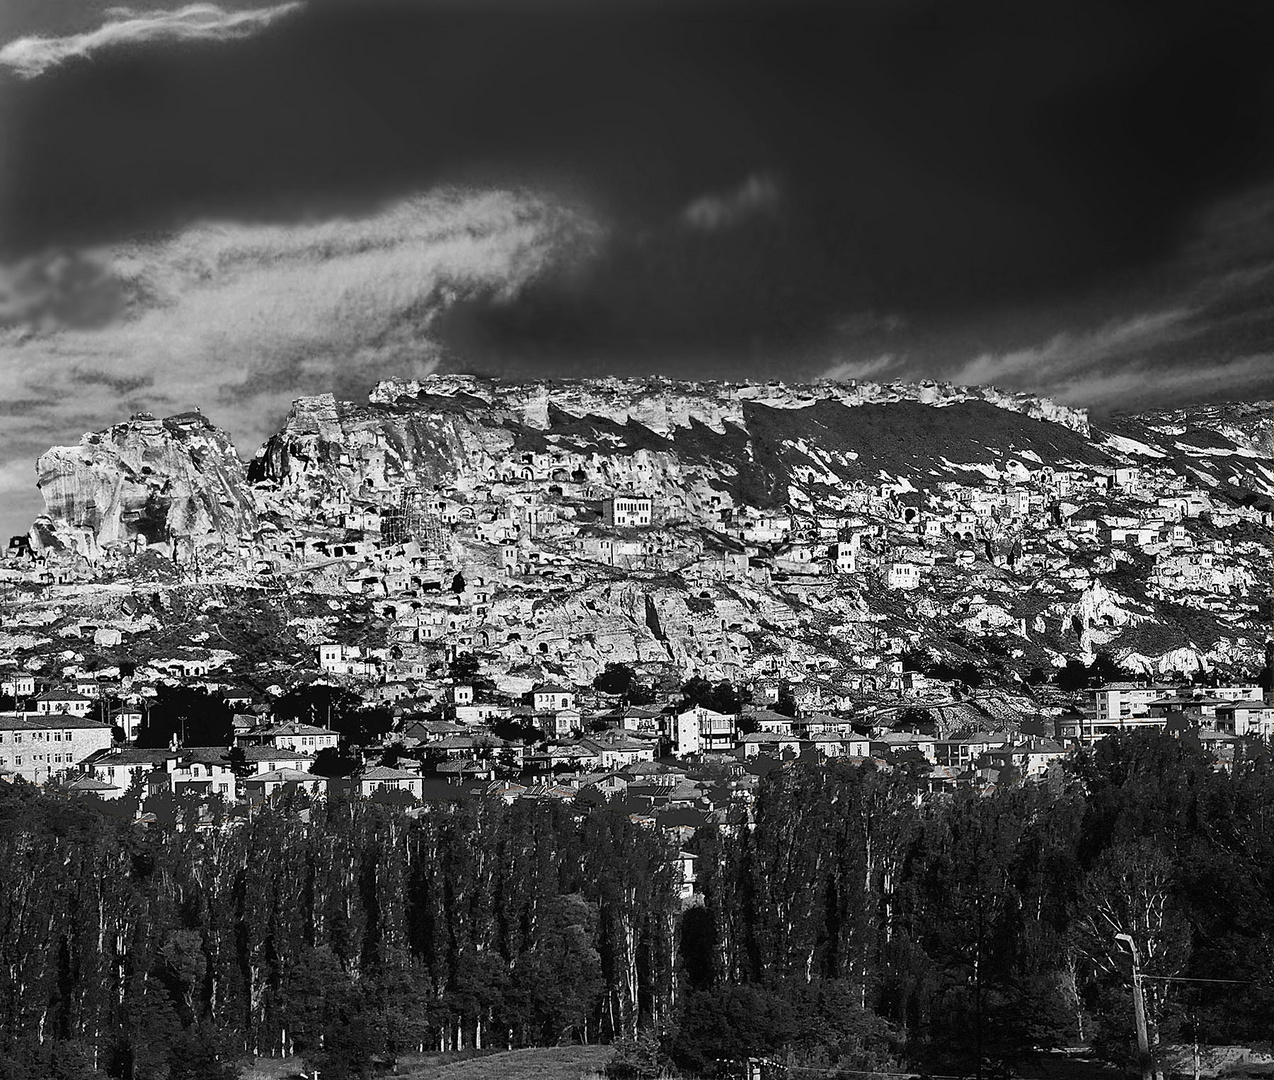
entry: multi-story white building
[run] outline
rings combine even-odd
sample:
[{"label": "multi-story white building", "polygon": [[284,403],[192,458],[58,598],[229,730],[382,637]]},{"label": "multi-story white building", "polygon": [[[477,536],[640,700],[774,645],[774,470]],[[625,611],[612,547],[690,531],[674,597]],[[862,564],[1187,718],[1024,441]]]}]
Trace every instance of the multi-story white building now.
[{"label": "multi-story white building", "polygon": [[571,737],[579,733],[582,729],[582,714],[574,708],[562,708],[552,711],[540,713],[535,718],[536,724],[548,739],[562,739]]},{"label": "multi-story white building", "polygon": [[1215,712],[1215,722],[1217,730],[1235,736],[1255,736],[1268,739],[1274,736],[1274,707],[1260,700],[1249,701],[1228,701],[1217,706]]},{"label": "multi-story white building", "polygon": [[0,715],[0,768],[34,783],[43,783],[59,773],[74,769],[91,756],[111,746],[112,734],[110,725],[74,715],[46,715],[26,713]]},{"label": "multi-story white building", "polygon": [[[100,753],[84,764],[84,772],[111,786],[101,796],[110,798],[122,796],[137,779],[149,777],[148,784],[152,789],[165,786],[177,794],[217,795],[232,801],[239,795],[238,781],[231,767],[230,751],[222,747],[195,747],[175,749],[152,749],[128,747]],[[244,748],[247,766],[257,775],[285,770],[306,772],[314,757],[286,749],[251,746]]]},{"label": "multi-story white building", "polygon": [[534,689],[532,697],[533,707],[537,712],[566,709],[574,709],[576,697],[574,689],[569,687],[556,684],[542,684]]},{"label": "multi-story white building", "polygon": [[652,523],[652,500],[647,497],[632,495],[616,495],[603,501],[603,520],[608,527],[626,527],[647,526]]},{"label": "multi-story white building", "polygon": [[1085,716],[1061,720],[1058,734],[1063,738],[1091,742],[1113,733],[1144,728],[1163,728],[1172,714],[1184,715],[1193,722],[1214,723],[1222,702],[1261,701],[1261,689],[1254,685],[1236,685],[1216,687],[1179,689],[1173,684],[1139,684],[1127,682],[1109,684],[1092,690],[1093,706]]},{"label": "multi-story white building", "polygon": [[5,677],[0,683],[0,693],[18,699],[28,698],[35,695],[36,687],[36,681],[34,675],[19,671]]},{"label": "multi-story white building", "polygon": [[338,733],[328,728],[292,721],[274,724],[270,724],[238,733],[235,737],[236,744],[244,745],[269,746],[315,757],[320,750],[337,747],[339,739]]},{"label": "multi-story white building", "polygon": [[1149,704],[1170,694],[1176,689],[1175,685],[1162,683],[1148,684],[1122,682],[1104,685],[1092,691],[1095,718],[1098,724],[1117,723],[1132,717],[1149,715]]},{"label": "multi-story white building", "polygon": [[329,642],[320,644],[317,648],[319,668],[328,673],[360,677],[372,677],[378,672],[378,666],[372,658],[364,658],[360,646]]},{"label": "multi-story white building", "polygon": [[680,756],[709,752],[729,753],[733,750],[736,739],[736,724],[734,715],[721,713],[701,706],[697,706],[671,718],[669,734],[673,743],[673,752]]}]

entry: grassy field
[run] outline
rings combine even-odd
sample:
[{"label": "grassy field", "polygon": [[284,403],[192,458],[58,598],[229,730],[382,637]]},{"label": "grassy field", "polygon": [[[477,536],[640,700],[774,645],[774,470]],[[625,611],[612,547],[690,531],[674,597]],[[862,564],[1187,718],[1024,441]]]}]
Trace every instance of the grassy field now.
[{"label": "grassy field", "polygon": [[[584,1077],[597,1075],[614,1051],[611,1046],[562,1046],[478,1054],[457,1060],[453,1054],[428,1056],[424,1061],[403,1060],[396,1073],[383,1075],[394,1080],[580,1080]],[[257,1058],[251,1065],[245,1064],[240,1080],[288,1080],[302,1074],[302,1064],[299,1058]]]},{"label": "grassy field", "polygon": [[586,1075],[598,1073],[614,1051],[608,1046],[563,1046],[557,1047],[523,1049],[492,1054],[444,1064],[424,1064],[400,1070],[399,1077],[403,1080],[579,1080]]}]

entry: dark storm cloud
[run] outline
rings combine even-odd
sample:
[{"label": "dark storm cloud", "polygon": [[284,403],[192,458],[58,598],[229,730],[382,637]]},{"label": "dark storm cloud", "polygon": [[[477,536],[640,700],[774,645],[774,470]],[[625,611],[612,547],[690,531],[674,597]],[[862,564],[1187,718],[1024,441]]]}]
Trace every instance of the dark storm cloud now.
[{"label": "dark storm cloud", "polygon": [[314,2],[233,43],[117,41],[4,88],[5,159],[0,221],[10,257],[61,244],[100,243],[206,218],[278,222],[360,212],[432,185],[527,185],[585,201],[612,225],[614,240],[590,274],[547,275],[515,302],[457,304],[439,325],[453,353],[495,366],[599,360],[618,368],[676,360],[747,368],[748,356],[809,357],[855,312],[922,325],[971,310],[1042,302],[1127,276],[1170,256],[1202,206],[1268,174],[1271,107],[1271,5],[845,3],[398,3]]},{"label": "dark storm cloud", "polygon": [[77,369],[74,373],[75,380],[80,384],[89,386],[96,385],[104,386],[118,396],[125,397],[154,385],[154,377],[150,375],[127,376],[115,375],[105,371],[88,369]]}]

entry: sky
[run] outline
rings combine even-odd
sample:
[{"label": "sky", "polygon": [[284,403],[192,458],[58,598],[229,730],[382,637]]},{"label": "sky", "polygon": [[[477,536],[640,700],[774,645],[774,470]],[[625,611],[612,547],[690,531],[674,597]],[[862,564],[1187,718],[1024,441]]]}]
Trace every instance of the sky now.
[{"label": "sky", "polygon": [[242,0],[130,8],[102,0],[6,0],[0,7],[0,531],[21,532],[40,508],[33,462],[42,451],[146,409],[160,415],[200,407],[249,457],[301,393],[361,398],[381,378],[457,370],[518,377],[653,374],[687,378],[941,380],[1025,390],[1100,412],[1274,395],[1274,4],[1203,3],[730,0]]}]

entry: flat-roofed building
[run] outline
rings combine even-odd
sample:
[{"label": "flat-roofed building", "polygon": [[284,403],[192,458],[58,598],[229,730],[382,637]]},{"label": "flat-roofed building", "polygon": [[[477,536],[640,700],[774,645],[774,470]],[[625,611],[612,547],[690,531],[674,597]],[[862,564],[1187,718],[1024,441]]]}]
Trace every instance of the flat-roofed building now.
[{"label": "flat-roofed building", "polygon": [[653,501],[648,497],[626,494],[618,494],[603,501],[603,521],[609,527],[630,527],[647,526],[652,523]]}]

